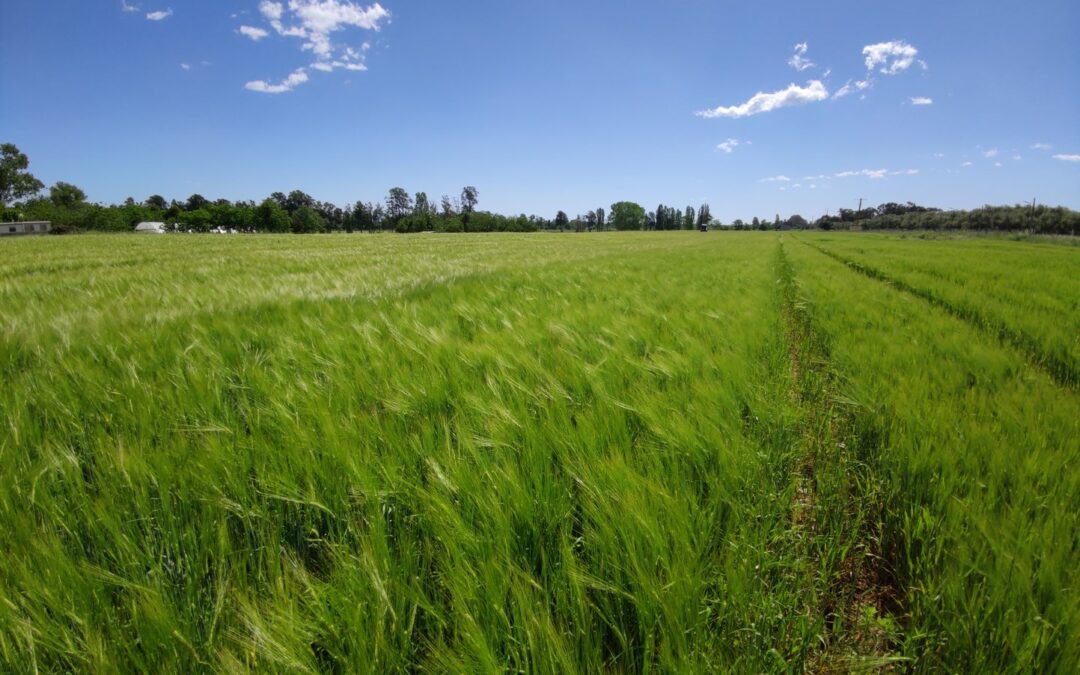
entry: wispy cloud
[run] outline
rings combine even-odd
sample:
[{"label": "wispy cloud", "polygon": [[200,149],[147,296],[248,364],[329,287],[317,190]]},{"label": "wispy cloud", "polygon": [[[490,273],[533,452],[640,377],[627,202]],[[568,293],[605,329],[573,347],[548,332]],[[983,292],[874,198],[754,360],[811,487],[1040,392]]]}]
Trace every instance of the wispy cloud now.
[{"label": "wispy cloud", "polygon": [[995,147],[982,152],[983,157],[988,159],[993,158],[998,156],[999,152],[998,148]]},{"label": "wispy cloud", "polygon": [[778,175],[760,179],[759,183],[760,182],[764,182],[768,183],[777,182],[784,182],[782,183],[790,182],[790,178],[784,175]]},{"label": "wispy cloud", "polygon": [[1047,151],[1052,149],[1052,146],[1050,144],[1042,143],[1036,143],[1032,145],[1031,144],[1030,149],[1037,150],[1042,150]]},{"label": "wispy cloud", "polygon": [[881,179],[890,173],[887,169],[876,169],[874,170],[866,169],[854,171],[845,171],[834,174],[834,177],[841,178],[859,176],[867,177],[873,179]]},{"label": "wispy cloud", "polygon": [[744,117],[771,111],[776,109],[824,100],[828,98],[828,92],[824,85],[819,80],[810,80],[804,88],[793,83],[785,89],[768,93],[760,91],[744,103],[725,107],[721,106],[713,109],[696,112],[696,115],[705,118],[730,117],[735,118]]},{"label": "wispy cloud", "polygon": [[191,68],[190,64],[186,63],[182,63],[181,62],[180,67],[182,70],[189,71]]},{"label": "wispy cloud", "polygon": [[1080,154],[1055,154],[1052,158],[1060,161],[1071,162],[1080,162]]},{"label": "wispy cloud", "polygon": [[288,92],[301,84],[305,83],[310,79],[304,68],[300,68],[293,72],[284,80],[276,85],[263,80],[257,80],[246,83],[245,88],[252,91],[271,94],[279,94]]},{"label": "wispy cloud", "polygon": [[717,149],[720,150],[726,154],[731,154],[736,147],[740,145],[740,140],[733,138],[729,138],[717,145]]},{"label": "wispy cloud", "polygon": [[249,38],[254,41],[258,41],[268,36],[269,32],[261,28],[244,25],[241,25],[237,32]]},{"label": "wispy cloud", "polygon": [[909,100],[912,105],[919,106],[928,106],[933,104],[932,98],[928,97],[911,97]]},{"label": "wispy cloud", "polygon": [[857,91],[863,91],[869,88],[872,84],[872,79],[865,79],[863,80],[855,81],[849,80],[838,90],[833,94],[832,98],[837,100]]},{"label": "wispy cloud", "polygon": [[879,72],[888,75],[895,75],[908,69],[915,61],[918,51],[915,47],[903,41],[890,41],[864,46],[862,52],[864,56],[867,70],[872,71],[880,66]]},{"label": "wispy cloud", "polygon": [[961,166],[964,167],[969,167],[973,166],[973,162],[969,161],[964,161]]},{"label": "wispy cloud", "polygon": [[806,54],[808,50],[808,43],[802,42],[794,46],[794,55],[789,59],[788,64],[800,72],[815,66],[813,62],[806,58]]},{"label": "wispy cloud", "polygon": [[168,18],[173,15],[173,10],[169,8],[170,9],[153,11],[146,14],[146,19],[152,21],[160,21]]},{"label": "wispy cloud", "polygon": [[121,0],[121,10],[126,13],[135,13],[140,11],[140,7],[134,4],[130,4],[125,0]]}]

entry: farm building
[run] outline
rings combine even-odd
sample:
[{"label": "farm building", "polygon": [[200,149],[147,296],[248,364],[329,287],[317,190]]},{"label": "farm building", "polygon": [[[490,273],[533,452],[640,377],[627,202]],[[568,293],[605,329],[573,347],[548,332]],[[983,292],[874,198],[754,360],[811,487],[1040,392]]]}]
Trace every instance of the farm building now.
[{"label": "farm building", "polygon": [[51,223],[48,221],[28,221],[26,222],[18,222],[0,223],[0,236],[18,235],[47,234],[51,228]]},{"label": "farm building", "polygon": [[164,223],[158,222],[140,222],[135,228],[134,232],[148,234],[164,234],[166,231]]}]

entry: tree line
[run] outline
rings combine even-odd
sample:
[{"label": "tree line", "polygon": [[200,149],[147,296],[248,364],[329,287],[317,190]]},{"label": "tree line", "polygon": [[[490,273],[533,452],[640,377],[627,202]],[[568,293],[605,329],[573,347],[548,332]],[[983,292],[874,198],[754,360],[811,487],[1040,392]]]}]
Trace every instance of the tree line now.
[{"label": "tree line", "polygon": [[457,196],[442,195],[437,203],[424,192],[410,193],[402,187],[393,187],[382,202],[359,201],[342,207],[315,199],[302,191],[275,192],[261,202],[212,200],[195,193],[182,202],[154,194],[139,202],[130,197],[119,205],[90,204],[84,191],[70,183],[58,182],[48,189],[28,171],[29,159],[11,143],[0,145],[0,221],[50,220],[55,232],[88,231],[131,232],[139,222],[161,222],[174,231],[188,232],[289,233],[352,232],[489,232],[679,230],[710,229],[753,230],[796,229],[851,230],[962,230],[1023,231],[1045,234],[1080,234],[1080,213],[1066,208],[1036,205],[986,206],[968,211],[944,211],[911,203],[889,203],[863,209],[843,209],[810,222],[798,213],[786,219],[753,217],[748,223],[738,218],[728,225],[713,218],[708,204],[681,209],[660,203],[653,212],[632,201],[621,201],[571,217],[561,209],[550,219],[535,215],[505,215],[479,210],[479,190],[466,185]]}]

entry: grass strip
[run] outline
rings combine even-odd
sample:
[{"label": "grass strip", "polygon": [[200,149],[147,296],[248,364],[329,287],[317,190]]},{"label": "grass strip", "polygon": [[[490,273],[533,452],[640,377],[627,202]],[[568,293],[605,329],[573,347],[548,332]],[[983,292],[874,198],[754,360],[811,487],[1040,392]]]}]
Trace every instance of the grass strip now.
[{"label": "grass strip", "polygon": [[881,448],[882,430],[860,406],[842,395],[840,377],[830,364],[830,347],[823,331],[818,329],[810,306],[800,294],[798,284],[781,242],[777,257],[786,338],[792,374],[791,397],[802,413],[802,442],[804,450],[792,512],[792,526],[803,544],[801,553],[818,568],[821,586],[814,613],[826,618],[821,650],[805,664],[812,673],[886,668],[908,660],[895,653],[901,642],[901,600],[904,596],[895,567],[889,563],[895,552],[883,550],[882,521],[885,505],[883,483],[877,476],[875,457]]}]

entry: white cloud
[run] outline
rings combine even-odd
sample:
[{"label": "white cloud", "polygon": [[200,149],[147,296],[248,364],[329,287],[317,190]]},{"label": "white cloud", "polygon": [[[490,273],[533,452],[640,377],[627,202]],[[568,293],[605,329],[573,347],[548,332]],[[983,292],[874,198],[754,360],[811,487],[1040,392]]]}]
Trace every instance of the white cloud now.
[{"label": "white cloud", "polygon": [[740,145],[740,140],[732,138],[728,138],[723,142],[717,145],[717,149],[722,151],[727,154],[731,154],[736,147]]},{"label": "white cloud", "polygon": [[[377,2],[366,7],[348,0],[290,0],[286,1],[262,0],[259,4],[259,12],[277,35],[301,39],[300,50],[314,54],[316,61],[308,66],[312,69],[323,72],[331,72],[337,69],[352,71],[367,71],[364,59],[370,45],[365,42],[360,49],[334,43],[331,36],[335,33],[352,28],[378,31],[382,23],[389,20],[391,14]],[[280,85],[272,85],[260,80],[247,84],[248,89],[278,93],[291,90],[295,85],[287,84],[300,73],[304,73],[306,82],[306,68],[300,68]],[[270,34],[265,29],[242,25],[238,32],[256,41]]]},{"label": "white cloud", "polygon": [[828,98],[828,92],[820,80],[810,80],[804,88],[793,83],[786,89],[769,93],[759,92],[742,104],[725,107],[721,106],[713,109],[697,112],[696,115],[705,118],[730,117],[737,118],[771,111],[780,108],[824,100]]},{"label": "white cloud", "polygon": [[1051,145],[1044,143],[1036,143],[1032,145],[1031,144],[1030,149],[1039,150],[1048,150],[1053,149]]},{"label": "white cloud", "polygon": [[1080,162],[1080,154],[1054,154],[1053,158],[1060,161],[1073,162]]},{"label": "white cloud", "polygon": [[881,66],[879,73],[889,75],[895,75],[908,69],[915,61],[918,51],[915,47],[902,41],[891,41],[864,46],[862,52],[865,56],[865,63],[868,71],[873,71],[876,67]]},{"label": "white cloud", "polygon": [[126,0],[121,0],[121,8],[123,12],[128,13],[132,13],[139,12],[140,10],[139,6],[132,4],[127,3]]},{"label": "white cloud", "polygon": [[940,159],[945,157],[945,154],[943,153],[938,152],[933,154],[934,157]]},{"label": "white cloud", "polygon": [[263,80],[257,80],[249,82],[245,85],[245,88],[252,91],[271,94],[278,94],[290,91],[297,86],[308,81],[309,77],[304,68],[296,70],[280,83],[276,84],[271,84]]},{"label": "white cloud", "polygon": [[874,170],[865,169],[861,170],[840,172],[833,175],[838,178],[858,176],[867,177],[873,179],[883,179],[888,173],[888,169],[876,169]]},{"label": "white cloud", "polygon": [[1018,154],[1014,154],[1012,157],[1013,162],[1014,161],[1020,161],[1022,160],[1022,156]]},{"label": "white cloud", "polygon": [[999,152],[998,148],[995,147],[982,152],[982,155],[986,158],[990,159],[998,156]]},{"label": "white cloud", "polygon": [[259,5],[260,13],[269,20],[272,21],[280,20],[283,14],[284,8],[282,3],[278,2],[273,2],[269,0],[262,0]]},{"label": "white cloud", "polygon": [[778,175],[761,179],[759,182],[790,182],[790,178],[784,175]]},{"label": "white cloud", "polygon": [[911,97],[910,101],[912,105],[921,106],[927,106],[933,104],[932,98],[928,97]]},{"label": "white cloud", "polygon": [[181,62],[180,67],[183,70],[188,71],[192,68],[189,64],[185,63],[182,63]]},{"label": "white cloud", "polygon": [[815,64],[805,57],[808,49],[808,44],[805,42],[795,45],[793,55],[787,63],[797,70],[801,72],[807,69],[815,66]]},{"label": "white cloud", "polygon": [[164,10],[153,11],[146,14],[146,19],[152,21],[160,21],[170,17],[173,15],[173,11],[171,8]]},{"label": "white cloud", "polygon": [[258,41],[268,36],[269,32],[263,29],[246,25],[242,25],[238,30],[238,32],[254,41]]},{"label": "white cloud", "polygon": [[969,161],[966,161],[962,163],[963,168],[964,167],[969,167],[973,166],[973,162]]},{"label": "white cloud", "polygon": [[999,168],[1003,166],[1002,162],[999,161],[994,163],[994,166]]}]

